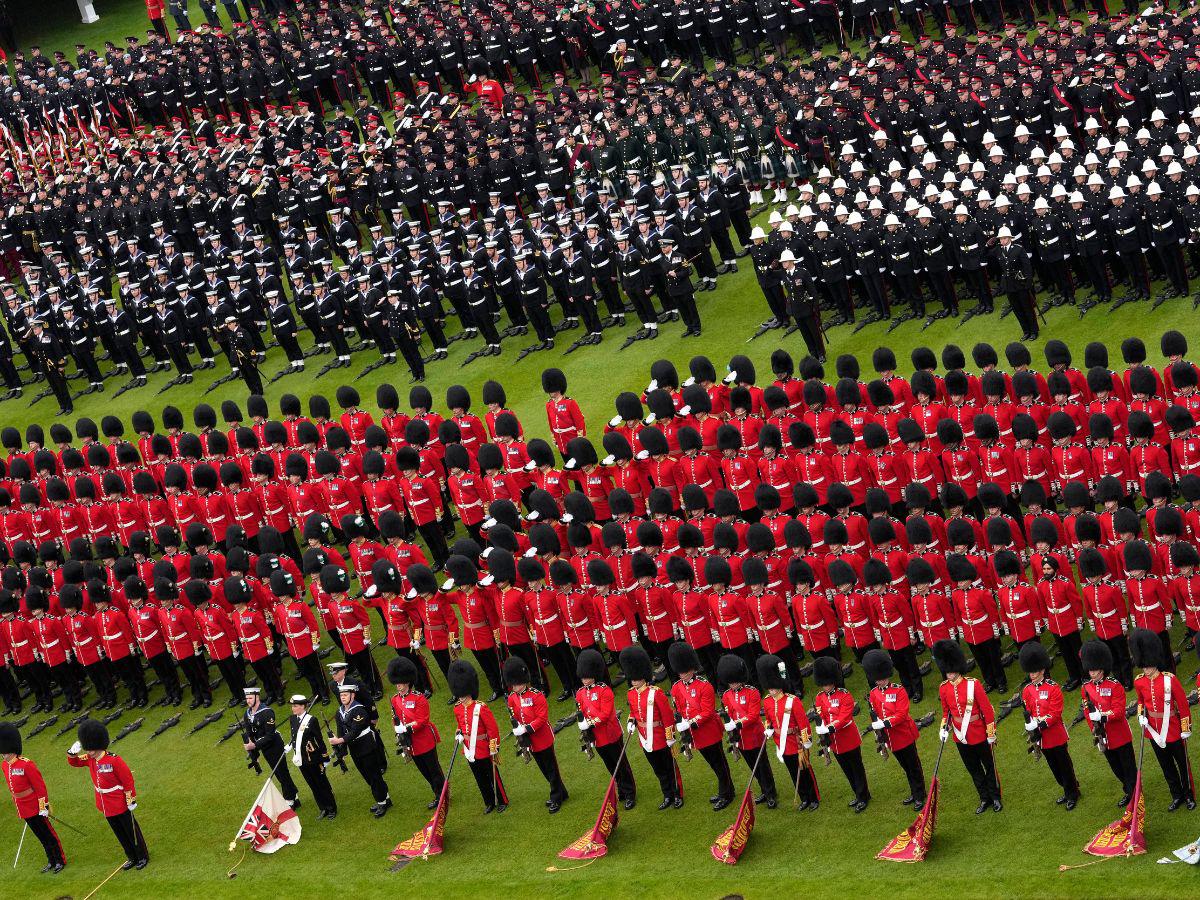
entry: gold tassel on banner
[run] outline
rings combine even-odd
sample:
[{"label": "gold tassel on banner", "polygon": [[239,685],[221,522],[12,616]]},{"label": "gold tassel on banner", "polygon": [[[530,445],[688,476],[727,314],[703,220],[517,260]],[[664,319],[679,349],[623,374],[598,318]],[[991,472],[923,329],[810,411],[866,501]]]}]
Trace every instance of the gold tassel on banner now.
[{"label": "gold tassel on banner", "polygon": [[545,870],[547,872],[566,872],[581,869],[591,865],[593,863],[601,857],[595,857],[583,863],[582,864],[570,867],[560,867],[553,865],[547,866]]}]

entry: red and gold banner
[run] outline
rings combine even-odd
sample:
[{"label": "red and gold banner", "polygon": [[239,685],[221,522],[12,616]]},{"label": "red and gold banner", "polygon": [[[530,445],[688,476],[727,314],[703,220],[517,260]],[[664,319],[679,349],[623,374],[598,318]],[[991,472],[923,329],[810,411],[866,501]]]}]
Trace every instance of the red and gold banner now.
[{"label": "red and gold banner", "polygon": [[607,854],[607,840],[618,825],[618,801],[615,780],[611,780],[605,795],[596,821],[593,827],[558,854],[559,858],[575,860],[592,860]]},{"label": "red and gold banner", "polygon": [[408,839],[397,844],[389,856],[389,861],[395,862],[400,859],[426,858],[443,853],[443,836],[449,804],[449,780],[447,779],[433,815],[427,824]]},{"label": "red and gold banner", "polygon": [[714,858],[723,863],[735,866],[747,846],[755,821],[755,806],[750,789],[747,790],[743,797],[733,824],[718,837],[710,849]]},{"label": "red and gold banner", "polygon": [[1121,818],[1111,823],[1101,830],[1084,849],[1086,853],[1101,857],[1130,856],[1146,853],[1146,844],[1144,832],[1145,818],[1145,803],[1142,787],[1142,777],[1139,771],[1136,782],[1134,792],[1126,809]]},{"label": "red and gold banner", "polygon": [[926,803],[913,824],[887,844],[875,857],[879,860],[912,863],[923,861],[929,851],[936,824],[937,812],[940,790],[940,784],[936,776],[930,782]]}]

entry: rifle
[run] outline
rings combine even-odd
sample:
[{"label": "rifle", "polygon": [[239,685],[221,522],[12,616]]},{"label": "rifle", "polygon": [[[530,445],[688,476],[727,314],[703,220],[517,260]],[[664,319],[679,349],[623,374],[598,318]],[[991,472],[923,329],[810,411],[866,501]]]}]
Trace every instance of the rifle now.
[{"label": "rifle", "polygon": [[[1094,743],[1098,751],[1102,753],[1107,750],[1107,727],[1103,717],[1093,723],[1092,734]],[[1096,708],[1091,698],[1085,690],[1083,702],[1089,714],[1095,712]]]},{"label": "rifle", "polygon": [[61,736],[76,727],[86,719],[90,717],[86,712],[70,720],[55,733],[55,737]]},{"label": "rifle", "polygon": [[217,744],[218,746],[231,738],[234,734],[238,733],[239,729],[238,723],[235,722],[229,726],[224,734],[218,739]]},{"label": "rifle", "polygon": [[[330,745],[334,755],[333,763],[345,773],[348,772],[345,757],[348,751],[345,744],[339,745]],[[322,720],[326,728],[327,737],[331,739],[335,735],[327,717],[322,716]]]},{"label": "rifle", "polygon": [[45,730],[54,726],[58,720],[58,715],[53,715],[48,718],[31,729],[25,740],[31,739]]},{"label": "rifle", "polygon": [[114,744],[130,734],[140,729],[144,723],[144,717],[139,717],[122,728],[112,740]]},{"label": "rifle", "polygon": [[[869,695],[865,703],[870,713],[871,723],[870,729],[874,731],[877,743],[876,749],[882,759],[886,760],[889,754],[888,731],[888,727],[886,723],[882,721],[870,703]],[[876,728],[874,726],[876,722],[880,723],[882,727]]]},{"label": "rifle", "polygon": [[[527,729],[526,732],[520,735],[514,735],[518,754],[522,757],[527,765],[532,759],[531,736]],[[514,714],[509,716],[514,730],[520,725]]]},{"label": "rifle", "polygon": [[400,756],[404,761],[411,761],[413,753],[412,732],[411,728],[406,727],[403,731],[396,733],[396,755]]},{"label": "rifle", "polygon": [[168,718],[162,722],[150,736],[148,741],[152,741],[169,729],[178,725],[181,721],[182,713],[178,713]]},{"label": "rifle", "polygon": [[[256,749],[246,751],[247,761],[247,768],[253,768],[257,774],[262,774],[261,766],[258,761],[259,753]],[[235,723],[238,731],[241,735],[243,744],[250,743],[248,734],[246,730],[244,720],[242,716],[238,716]]]},{"label": "rifle", "polygon": [[1079,711],[1068,726],[1068,730],[1072,729],[1078,724],[1083,721],[1087,714],[1084,703],[1081,700]]},{"label": "rifle", "polygon": [[[741,722],[733,723],[730,717],[726,711],[722,710],[719,714],[721,719],[725,724],[725,730],[729,742],[727,750],[734,759],[739,759],[742,755],[741,736]],[[732,722],[733,728],[729,727]]]},{"label": "rifle", "polygon": [[[591,725],[587,727],[580,729],[580,736],[581,750],[589,760],[593,759],[595,755],[595,738],[594,729]],[[584,722],[584,717],[582,710],[578,710],[575,717],[577,722]]]},{"label": "rifle", "polygon": [[215,712],[203,718],[204,719],[194,725],[188,733],[189,736],[208,726],[223,718],[224,712]]},{"label": "rifle", "polygon": [[[826,733],[818,735],[819,743],[819,753],[823,757],[826,766],[832,765],[832,732],[826,725]],[[818,715],[818,723],[825,725],[824,720]]]},{"label": "rifle", "polygon": [[1022,709],[1025,722],[1028,742],[1027,752],[1031,753],[1035,762],[1041,758],[1043,750],[1042,747],[1042,726],[1038,722],[1032,730],[1027,726],[1034,724],[1026,705],[1022,703]]},{"label": "rifle", "polygon": [[[690,729],[682,732],[676,728],[675,732],[679,753],[683,755],[686,760],[691,761],[694,751],[694,741]],[[674,715],[675,722],[677,723],[682,720],[680,715],[677,711]]]}]

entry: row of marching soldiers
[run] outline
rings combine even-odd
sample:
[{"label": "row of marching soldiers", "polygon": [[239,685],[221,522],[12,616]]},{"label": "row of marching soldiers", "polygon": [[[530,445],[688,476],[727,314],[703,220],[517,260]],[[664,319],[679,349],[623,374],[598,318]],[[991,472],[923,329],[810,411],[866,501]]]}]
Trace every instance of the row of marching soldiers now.
[{"label": "row of marching soldiers", "polygon": [[[741,655],[726,653],[716,661],[718,688],[703,675],[700,661],[690,644],[677,640],[666,649],[673,681],[667,689],[657,685],[667,677],[640,645],[626,647],[617,655],[621,678],[613,681],[606,658],[596,648],[583,649],[576,658],[575,722],[583,752],[600,757],[615,783],[618,799],[628,811],[636,804],[637,786],[628,751],[639,746],[661,789],[660,811],[684,805],[684,779],[678,760],[699,754],[714,773],[715,791],[708,801],[716,812],[734,801],[734,781],[727,755],[742,759],[759,787],[754,801],[773,809],[789,794],[800,811],[817,810],[821,800],[814,755],[839,766],[851,788],[850,808],[859,814],[872,799],[862,752],[862,735],[874,733],[881,757],[895,756],[909,786],[902,803],[920,811],[927,800],[927,784],[918,747],[920,730],[933,716],[917,723],[908,691],[892,678],[895,666],[888,650],[870,649],[861,661],[868,686],[864,710],[844,685],[845,672],[836,657],[817,656],[812,670],[817,689],[810,711],[793,691],[785,660],[768,653],[755,658],[752,673]],[[1169,671],[1157,634],[1136,628],[1128,635],[1133,662],[1140,671],[1133,684],[1135,699],[1128,709],[1111,648],[1099,639],[1083,644],[1079,656],[1086,678],[1080,689],[1081,717],[1121,787],[1120,807],[1128,804],[1137,772],[1129,717],[1134,713],[1160,764],[1172,798],[1168,809],[1196,808],[1187,745],[1191,727],[1188,698],[1179,678]],[[548,811],[555,814],[568,797],[555,751],[555,733],[572,717],[556,722],[527,662],[515,653],[505,660],[502,671],[510,729],[481,698],[478,671],[463,658],[450,663],[447,674],[459,747],[472,771],[487,813],[504,811],[510,803],[500,768],[501,745],[511,731],[517,754],[536,763],[549,786]],[[941,742],[952,740],[979,794],[978,814],[1003,808],[995,749],[999,720],[981,681],[968,675],[970,664],[956,641],[942,640],[933,645],[932,655],[944,678],[938,689]],[[1064,716],[1069,697],[1051,675],[1052,657],[1038,641],[1022,645],[1018,658],[1026,677],[1019,694],[1028,748],[1044,759],[1062,792],[1055,802],[1072,811],[1081,797]],[[410,758],[431,789],[433,808],[446,778],[436,748],[441,739],[413,661],[399,656],[388,664],[388,677],[397,690],[391,701],[397,753]],[[362,709],[354,684],[344,681],[339,692],[345,707]],[[626,682],[626,721],[622,724],[613,684]],[[383,779],[356,755],[354,760],[370,783]],[[780,790],[771,757],[783,765],[789,781]],[[359,715],[374,728],[371,712]],[[855,717],[864,711],[866,728]]]}]

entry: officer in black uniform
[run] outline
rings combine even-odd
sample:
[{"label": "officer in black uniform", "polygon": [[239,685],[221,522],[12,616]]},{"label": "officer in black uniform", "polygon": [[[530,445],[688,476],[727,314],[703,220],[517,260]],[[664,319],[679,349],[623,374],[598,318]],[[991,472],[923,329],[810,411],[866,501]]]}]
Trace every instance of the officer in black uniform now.
[{"label": "officer in black uniform", "polygon": [[59,416],[73,413],[73,406],[65,375],[67,363],[67,355],[58,339],[46,328],[42,319],[36,318],[30,321],[31,332],[27,351],[32,354],[31,362],[35,370],[43,373],[60,405]]},{"label": "officer in black uniform", "polygon": [[691,280],[692,265],[668,238],[660,241],[664,253],[663,268],[667,283],[667,293],[679,311],[685,327],[682,337],[701,337],[701,323],[695,300],[695,289]]},{"label": "officer in black uniform", "polygon": [[274,710],[260,700],[261,687],[244,687],[246,710],[243,719],[244,749],[254,757],[261,754],[276,777],[284,797],[294,810],[300,808],[300,800],[286,760],[284,742],[277,730]]},{"label": "officer in black uniform", "polygon": [[96,340],[95,331],[87,320],[77,315],[74,307],[69,302],[62,307],[62,326],[63,334],[79,371],[85,374],[90,385],[83,393],[103,392],[103,380],[95,356],[95,348]]},{"label": "officer in black uniform", "polygon": [[1002,226],[997,233],[998,244],[993,250],[993,259],[996,265],[997,285],[1006,295],[1023,330],[1022,341],[1037,339],[1039,331],[1036,315],[1036,300],[1034,295],[1032,265],[1028,252],[1013,240],[1011,230],[1006,226]]},{"label": "officer in black uniform", "polygon": [[231,356],[250,393],[259,395],[263,394],[263,385],[258,366],[258,354],[236,316],[230,315],[224,321],[229,334],[228,341]]},{"label": "officer in black uniform", "polygon": [[[289,720],[291,739],[284,749],[291,754],[291,762],[296,766],[309,786],[320,812],[317,817],[332,819],[337,817],[337,802],[325,769],[330,759],[319,720],[310,713],[309,699],[303,695],[294,695],[290,698],[291,714]],[[293,808],[300,806],[298,800]]]},{"label": "officer in black uniform", "polygon": [[369,809],[376,818],[381,818],[392,805],[388,788],[383,776],[385,761],[382,741],[368,710],[357,700],[358,684],[347,680],[338,685],[339,708],[336,715],[337,735],[329,740],[334,747],[346,747],[356,767],[369,786],[375,802]]}]

